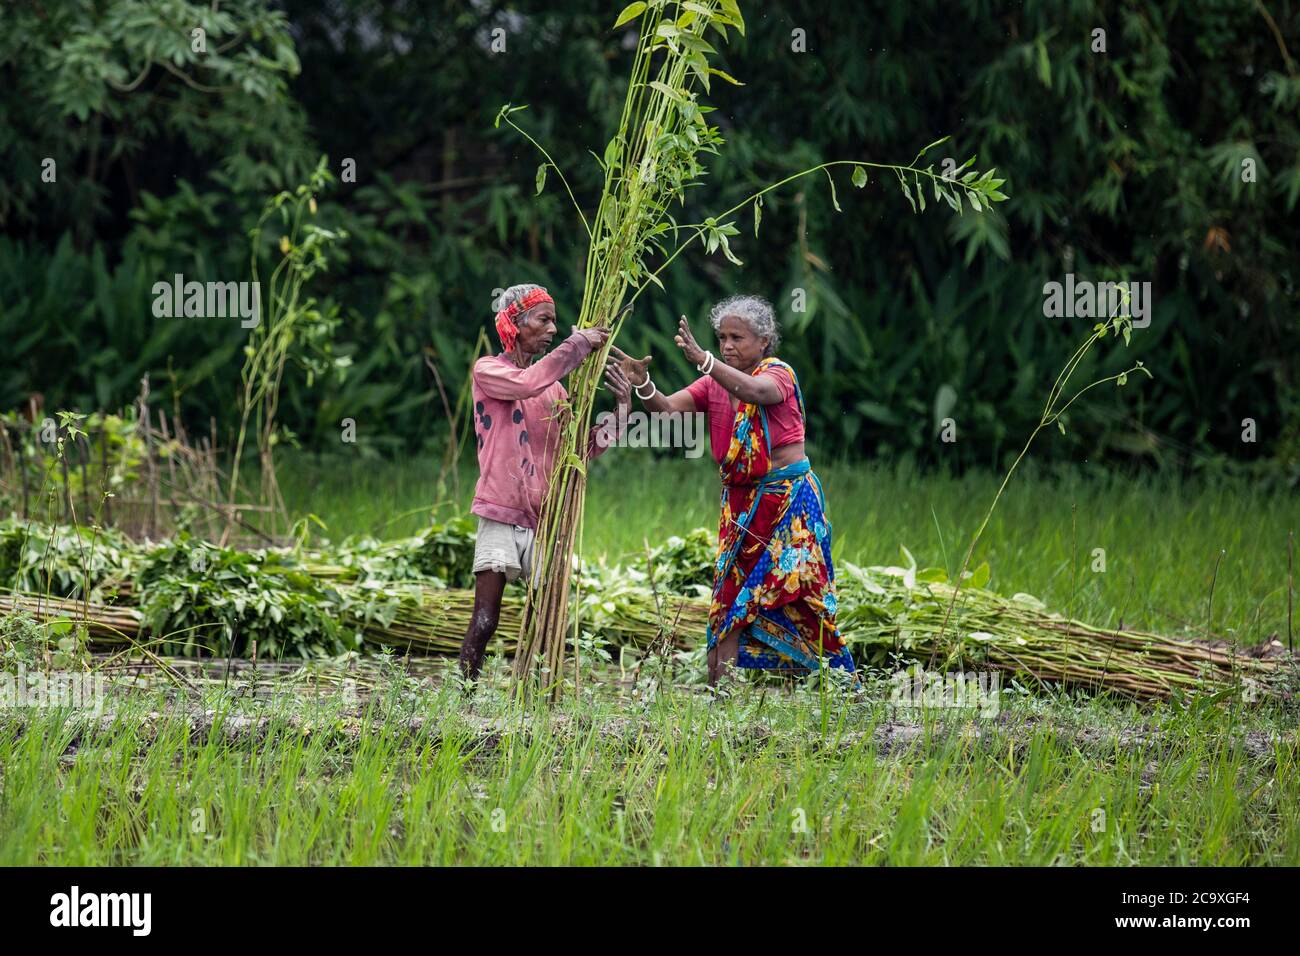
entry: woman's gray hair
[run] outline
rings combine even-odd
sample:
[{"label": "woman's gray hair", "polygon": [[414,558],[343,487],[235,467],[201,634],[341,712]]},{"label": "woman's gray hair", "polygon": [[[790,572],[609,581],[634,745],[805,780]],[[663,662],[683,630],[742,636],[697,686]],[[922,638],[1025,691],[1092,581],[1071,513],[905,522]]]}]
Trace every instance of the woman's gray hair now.
[{"label": "woman's gray hair", "polygon": [[493,302],[493,310],[494,314],[503,310],[521,301],[529,293],[535,290],[545,288],[537,284],[526,283],[514,285],[504,290],[496,290],[497,294]]},{"label": "woman's gray hair", "polygon": [[751,295],[734,295],[723,300],[715,305],[710,312],[710,322],[715,332],[720,331],[721,320],[726,316],[733,315],[741,318],[756,336],[769,340],[763,356],[768,357],[774,355],[780,340],[780,336],[772,304],[761,296]]}]

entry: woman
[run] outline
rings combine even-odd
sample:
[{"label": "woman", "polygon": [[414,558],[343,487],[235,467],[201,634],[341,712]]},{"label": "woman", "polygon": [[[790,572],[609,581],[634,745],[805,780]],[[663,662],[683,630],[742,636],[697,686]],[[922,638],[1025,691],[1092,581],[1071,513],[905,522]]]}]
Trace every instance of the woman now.
[{"label": "woman", "polygon": [[831,525],[825,513],[824,494],[804,452],[804,402],[794,370],[774,355],[779,338],[772,306],[761,297],[747,295],[730,297],[714,307],[709,317],[717,336],[721,360],[698,346],[683,315],[674,341],[703,375],[689,386],[670,395],[661,394],[648,375],[649,357],[637,361],[612,348],[637,396],[651,412],[708,413],[713,457],[719,462],[722,487],[719,538],[708,638],[709,683],[715,686],[725,665],[800,673],[818,667],[821,656],[831,666],[853,671],[855,666],[835,623],[836,601],[831,550]]}]

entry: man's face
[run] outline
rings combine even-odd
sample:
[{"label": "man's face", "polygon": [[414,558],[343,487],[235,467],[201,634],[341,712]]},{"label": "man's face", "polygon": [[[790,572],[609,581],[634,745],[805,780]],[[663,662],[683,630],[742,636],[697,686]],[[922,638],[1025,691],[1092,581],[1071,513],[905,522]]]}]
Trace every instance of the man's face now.
[{"label": "man's face", "polygon": [[557,331],[555,309],[553,303],[542,303],[530,309],[521,316],[517,324],[518,330],[518,349],[527,354],[535,354],[547,351]]}]

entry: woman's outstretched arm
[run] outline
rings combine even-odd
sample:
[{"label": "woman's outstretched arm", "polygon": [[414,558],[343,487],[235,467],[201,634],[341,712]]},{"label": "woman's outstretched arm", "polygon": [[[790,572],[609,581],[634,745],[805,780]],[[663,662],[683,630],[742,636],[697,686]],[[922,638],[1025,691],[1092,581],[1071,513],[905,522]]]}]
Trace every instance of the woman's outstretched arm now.
[{"label": "woman's outstretched arm", "polygon": [[[709,375],[728,392],[742,402],[750,404],[769,405],[779,404],[784,398],[781,388],[770,375],[754,376],[724,363],[716,358],[709,370]],[[675,339],[687,360],[698,366],[706,360],[706,353],[695,340],[686,319],[682,315]]]},{"label": "woman's outstretched arm", "polygon": [[[666,394],[657,388],[650,399],[641,399],[644,406],[651,412],[670,412],[687,413],[696,411],[695,399],[687,389],[681,389],[671,394]],[[616,347],[611,346],[610,353],[612,358],[616,360],[623,374],[633,387],[645,387],[649,377],[648,367],[652,359],[650,355],[642,359],[633,359]]]}]

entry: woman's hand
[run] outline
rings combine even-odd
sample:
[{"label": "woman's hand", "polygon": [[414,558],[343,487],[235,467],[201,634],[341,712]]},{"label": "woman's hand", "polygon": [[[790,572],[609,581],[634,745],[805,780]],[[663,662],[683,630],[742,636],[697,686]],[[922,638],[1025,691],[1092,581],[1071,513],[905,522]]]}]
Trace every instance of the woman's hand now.
[{"label": "woman's hand", "polygon": [[693,336],[685,315],[680,318],[678,332],[675,337],[676,344],[681,348],[686,359],[694,366],[698,366],[704,362],[706,355],[705,351],[699,346]]},{"label": "woman's hand", "polygon": [[630,407],[631,401],[630,395],[632,386],[617,364],[612,361],[606,367],[605,380],[606,384],[615,396],[618,405],[624,408]]},{"label": "woman's hand", "polygon": [[635,359],[611,345],[610,352],[610,364],[617,367],[632,386],[637,387],[644,387],[649,379],[648,367],[652,360],[652,356],[647,355],[644,359]]}]

